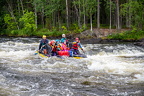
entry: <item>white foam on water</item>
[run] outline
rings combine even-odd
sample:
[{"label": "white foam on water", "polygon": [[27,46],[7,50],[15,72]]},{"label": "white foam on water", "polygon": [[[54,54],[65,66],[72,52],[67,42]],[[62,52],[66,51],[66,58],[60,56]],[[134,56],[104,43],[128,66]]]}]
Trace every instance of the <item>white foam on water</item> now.
[{"label": "white foam on water", "polygon": [[[105,54],[107,55],[101,55],[103,56],[98,55],[92,56],[88,56],[88,60],[92,63],[88,64],[88,69],[92,70],[93,71],[100,71],[105,72],[109,74],[114,74],[125,75],[129,75],[136,74],[133,76],[137,79],[133,79],[133,81],[137,81],[139,82],[144,81],[144,63],[141,63],[141,61],[137,62],[133,62],[125,60],[124,61],[121,57],[121,55],[109,55]],[[122,56],[144,56],[142,52],[141,54],[140,52],[138,53],[128,54],[126,55],[122,54]]]},{"label": "white foam on water", "polygon": [[1,48],[0,46],[0,58],[7,59],[11,60],[16,61],[22,60],[30,57],[34,54],[34,50],[36,50],[36,48],[38,45],[38,43],[24,43],[20,42],[6,41],[8,42],[0,43]]},{"label": "white foam on water", "polygon": [[[0,43],[0,59],[2,59],[1,64],[3,60],[8,66],[5,67],[10,69],[7,70],[14,72],[14,73],[25,74],[25,75],[29,74],[33,76],[36,75],[46,74],[61,73],[63,74],[72,72],[80,74],[78,73],[84,73],[90,70],[94,73],[98,73],[100,72],[104,73],[109,74],[114,77],[116,73],[116,76],[111,83],[113,84],[120,83],[118,82],[124,80],[131,83],[137,83],[144,82],[144,65],[143,60],[141,60],[134,57],[139,56],[144,56],[144,54],[141,50],[144,50],[140,48],[140,50],[136,48],[134,47],[123,45],[112,46],[108,44],[102,45],[104,44],[93,45],[89,45],[84,48],[84,50],[89,50],[90,52],[92,48],[93,49],[95,50],[91,53],[95,54],[91,56],[88,56],[88,58],[82,59],[75,59],[69,58],[65,60],[56,60],[56,58],[39,58],[39,56],[38,55],[34,55],[35,51],[38,47],[39,43],[26,43],[9,41],[4,43]],[[35,88],[34,90],[30,89],[35,87],[37,88],[38,84],[33,84],[28,83],[29,86],[21,84],[15,83],[15,87],[13,84],[14,87],[10,87],[10,89],[20,93],[16,93],[19,94],[25,91],[31,91],[33,95],[30,96],[47,96],[48,94],[36,92]],[[82,82],[89,80],[88,81],[96,83],[106,83],[98,76],[93,75],[89,77],[85,77],[81,76],[80,77],[76,77],[72,80]],[[56,91],[60,93],[62,92],[62,90],[52,89],[52,85],[48,87],[47,88],[45,92],[47,92],[51,95]],[[70,94],[70,96],[74,94],[70,90],[65,88],[65,92],[61,94],[65,95],[66,93]],[[7,81],[7,77],[6,79],[3,75],[0,75],[0,80],[2,83]],[[132,57],[133,55],[135,60],[133,60],[133,58],[129,59],[125,59],[122,57],[128,57],[128,56]],[[123,93],[118,94],[120,95],[129,95],[129,93],[125,92]],[[107,81],[108,79],[106,77],[100,74],[102,78],[106,78]],[[5,88],[6,88],[7,90],[10,85],[9,83]],[[70,86],[76,86],[74,84]],[[117,92],[116,90],[116,96],[118,93]],[[11,63],[8,62],[13,62]],[[121,76],[118,75],[123,75]]]},{"label": "white foam on water", "polygon": [[4,51],[0,51],[0,55],[1,53],[0,58],[4,58],[9,59],[7,58],[14,60],[19,60],[27,58],[33,54],[33,51],[29,50],[24,50],[26,51],[21,50],[19,51],[12,51],[8,52]]},{"label": "white foam on water", "polygon": [[6,79],[0,72],[0,83],[3,83]]},{"label": "white foam on water", "polygon": [[[132,80],[132,82],[137,83],[141,81],[144,81],[144,73],[140,74],[138,74],[134,75],[135,79]],[[144,72],[144,71],[143,70],[143,72]]]}]

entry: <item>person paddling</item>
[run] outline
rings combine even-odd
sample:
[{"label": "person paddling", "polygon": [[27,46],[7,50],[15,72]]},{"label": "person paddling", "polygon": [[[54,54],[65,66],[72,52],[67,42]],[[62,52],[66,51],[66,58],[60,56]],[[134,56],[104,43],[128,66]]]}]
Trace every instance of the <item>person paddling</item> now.
[{"label": "person paddling", "polygon": [[46,39],[46,35],[44,35],[43,34],[42,39],[40,42],[39,46],[39,50],[37,51],[41,52],[44,51],[45,47],[45,44],[46,46],[49,42],[47,38]]},{"label": "person paddling", "polygon": [[62,37],[60,41],[62,42],[60,43],[64,43],[64,42],[66,39],[66,35],[64,34],[62,34]]},{"label": "person paddling", "polygon": [[71,50],[73,51],[73,55],[74,54],[77,55],[75,54],[80,54],[79,50],[77,49],[80,48],[84,53],[84,51],[80,42],[79,38],[75,38],[75,40],[76,41],[72,42],[72,49]]},{"label": "person paddling", "polygon": [[51,51],[52,55],[53,56],[57,56],[57,48],[55,40],[51,40],[53,41],[50,41],[49,45],[50,45],[52,49],[52,53]]}]

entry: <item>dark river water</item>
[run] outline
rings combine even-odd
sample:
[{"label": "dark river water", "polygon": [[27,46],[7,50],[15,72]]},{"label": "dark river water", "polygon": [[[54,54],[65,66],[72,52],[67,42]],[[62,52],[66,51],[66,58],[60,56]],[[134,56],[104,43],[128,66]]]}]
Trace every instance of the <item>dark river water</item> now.
[{"label": "dark river water", "polygon": [[144,48],[139,47],[135,46],[131,43],[111,44],[83,44],[84,49],[88,57],[89,58],[80,59],[68,58],[60,59],[55,57],[51,58],[43,58],[38,55],[35,55],[35,52],[38,48],[40,38],[0,38],[0,96],[144,96]]}]

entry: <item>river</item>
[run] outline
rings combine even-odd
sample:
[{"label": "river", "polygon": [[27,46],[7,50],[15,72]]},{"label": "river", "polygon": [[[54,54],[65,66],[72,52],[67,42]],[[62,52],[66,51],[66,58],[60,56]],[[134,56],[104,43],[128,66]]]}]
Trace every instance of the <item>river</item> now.
[{"label": "river", "polygon": [[87,53],[88,58],[80,59],[68,58],[60,59],[55,57],[53,58],[42,58],[34,54],[38,47],[40,38],[1,38],[0,41],[0,96],[144,96],[144,48],[139,47],[135,46],[131,43],[127,43],[99,44],[83,44],[84,50],[86,50],[86,55]]}]

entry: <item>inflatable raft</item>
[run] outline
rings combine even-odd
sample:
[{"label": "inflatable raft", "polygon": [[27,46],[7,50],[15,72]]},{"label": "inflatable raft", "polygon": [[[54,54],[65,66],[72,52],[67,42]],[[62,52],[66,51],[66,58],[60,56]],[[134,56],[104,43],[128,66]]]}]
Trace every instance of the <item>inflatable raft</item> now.
[{"label": "inflatable raft", "polygon": [[[57,57],[59,57],[59,58],[64,56],[77,59],[87,58],[88,57],[84,54],[72,54],[67,51],[59,51]],[[46,55],[37,51],[36,52],[35,54],[37,54],[41,57],[45,58],[49,58],[50,57]],[[72,55],[69,55],[70,54]],[[52,57],[52,56],[51,55],[51,57]]]}]

